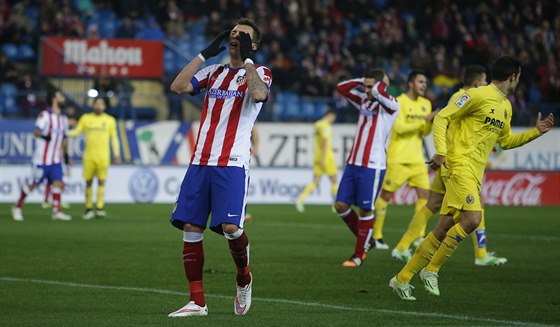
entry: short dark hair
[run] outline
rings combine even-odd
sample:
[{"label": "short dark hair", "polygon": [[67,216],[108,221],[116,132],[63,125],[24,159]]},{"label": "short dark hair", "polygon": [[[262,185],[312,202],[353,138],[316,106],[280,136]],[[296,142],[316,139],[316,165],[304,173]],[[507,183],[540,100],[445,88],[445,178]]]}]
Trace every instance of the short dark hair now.
[{"label": "short dark hair", "polygon": [[466,66],[464,71],[463,78],[463,84],[466,86],[470,86],[484,74],[486,73],[486,68],[480,65],[468,65],[470,66]]},{"label": "short dark hair", "polygon": [[325,112],[323,116],[325,116],[329,114],[332,114],[337,115],[337,110],[333,108],[331,108],[329,107],[326,112]]},{"label": "short dark hair", "polygon": [[53,99],[56,97],[57,92],[60,92],[60,90],[56,88],[49,88],[47,92],[47,95],[46,100],[48,105],[51,106],[52,104]]},{"label": "short dark hair", "polygon": [[373,78],[377,81],[382,81],[385,75],[385,73],[382,69],[378,68],[376,68],[366,72],[364,76],[366,78]]},{"label": "short dark hair", "polygon": [[425,70],[415,69],[409,73],[407,80],[407,84],[408,83],[412,81],[419,75],[424,75],[425,77],[426,73],[423,71]]},{"label": "short dark hair", "polygon": [[256,22],[253,20],[249,18],[241,18],[237,21],[237,25],[245,25],[250,26],[254,30],[252,43],[253,42],[257,44],[260,44],[261,34],[261,32]]},{"label": "short dark hair", "polygon": [[519,73],[521,66],[521,64],[519,60],[511,56],[503,56],[498,58],[493,62],[492,67],[492,80],[503,81],[507,80],[510,75]]},{"label": "short dark hair", "polygon": [[92,102],[92,104],[94,104],[98,101],[103,101],[104,103],[105,99],[99,96],[98,96],[94,98]]}]

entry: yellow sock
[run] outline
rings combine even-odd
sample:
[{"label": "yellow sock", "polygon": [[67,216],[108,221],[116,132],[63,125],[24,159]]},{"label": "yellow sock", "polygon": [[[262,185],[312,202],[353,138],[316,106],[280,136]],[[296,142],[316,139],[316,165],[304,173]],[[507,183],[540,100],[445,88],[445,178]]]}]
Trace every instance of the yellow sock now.
[{"label": "yellow sock", "polygon": [[428,264],[440,246],[441,242],[430,232],[416,250],[414,254],[407,264],[403,268],[397,275],[397,280],[402,283],[409,283],[413,276],[416,274],[424,267]]},{"label": "yellow sock", "polygon": [[[428,201],[427,199],[423,198],[418,198],[415,204],[415,213],[413,214],[417,215],[426,205]],[[426,224],[423,224],[421,228],[421,229],[418,230],[417,237],[418,238],[424,237],[426,232],[427,221],[426,219]]]},{"label": "yellow sock", "polygon": [[104,206],[104,185],[98,185],[97,194],[97,203],[96,207],[101,210]]},{"label": "yellow sock", "polygon": [[92,186],[87,186],[86,184],[86,209],[92,209],[93,205],[93,201],[92,196],[93,193]]},{"label": "yellow sock", "polygon": [[487,255],[486,242],[485,219],[484,208],[481,212],[482,214],[482,218],[480,223],[478,227],[472,235],[473,244],[474,248],[474,254],[476,259],[480,259],[485,257]]},{"label": "yellow sock", "polygon": [[448,231],[444,240],[441,245],[438,249],[426,267],[426,271],[435,272],[437,273],[446,261],[454,252],[458,246],[460,242],[469,236],[462,228],[458,222]]},{"label": "yellow sock", "polygon": [[409,224],[406,231],[397,245],[396,248],[401,251],[409,250],[411,244],[417,239],[419,234],[425,229],[429,219],[433,216],[433,212],[426,206],[424,206],[417,212]]},{"label": "yellow sock", "polygon": [[338,185],[335,183],[331,185],[331,194],[333,198],[337,198],[336,197],[338,190]]},{"label": "yellow sock", "polygon": [[374,232],[374,236],[373,234],[374,239],[382,239],[383,237],[382,231],[386,215],[387,208],[388,206],[388,202],[383,199],[382,197],[378,197],[375,203],[375,215]]},{"label": "yellow sock", "polygon": [[317,185],[313,182],[310,183],[306,185],[306,186],[298,198],[298,201],[303,202],[308,195],[315,190],[316,186]]}]

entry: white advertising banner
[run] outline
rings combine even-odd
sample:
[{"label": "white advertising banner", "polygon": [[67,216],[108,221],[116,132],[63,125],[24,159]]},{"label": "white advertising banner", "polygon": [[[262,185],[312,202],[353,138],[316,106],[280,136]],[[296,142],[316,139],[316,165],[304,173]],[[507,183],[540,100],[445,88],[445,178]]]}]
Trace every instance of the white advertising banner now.
[{"label": "white advertising banner", "polygon": [[[115,166],[110,169],[105,193],[106,203],[174,203],[187,168],[175,166],[158,166],[150,167],[128,166]],[[560,172],[489,171],[486,175],[482,191],[482,195],[487,204],[500,205],[519,205],[523,206],[560,205]],[[248,204],[292,204],[305,186],[312,178],[312,170],[303,168],[256,168],[251,170],[248,197]],[[31,172],[31,167],[12,165],[3,165],[0,171],[0,202],[15,202],[18,198],[21,186],[28,182]],[[65,178],[66,187],[63,196],[65,202],[84,203],[84,183],[81,177],[82,169],[77,166],[70,169],[71,175]],[[324,176],[319,186],[305,201],[310,204],[328,204],[333,202],[330,193],[330,181]],[[392,203],[399,204],[413,204],[416,200],[416,192],[405,186],[394,193]],[[28,202],[40,203],[43,198],[43,185],[29,195]]]},{"label": "white advertising banner", "polygon": [[[181,183],[187,167],[171,166],[139,167],[135,166],[114,166],[110,168],[105,190],[105,198],[107,203],[173,203],[180,189]],[[292,203],[305,186],[312,178],[312,171],[308,169],[288,169],[254,168],[250,173],[249,203]],[[29,182],[31,175],[31,166],[3,165],[0,171],[0,202],[15,202],[19,195],[21,186]],[[82,166],[70,167],[70,176],[65,177],[65,188],[62,200],[73,203],[80,203],[84,201],[85,187],[82,177]],[[332,201],[330,194],[330,181],[325,177],[321,184],[308,198],[308,203],[328,203]],[[36,203],[42,202],[44,185],[28,195],[27,202]]]}]

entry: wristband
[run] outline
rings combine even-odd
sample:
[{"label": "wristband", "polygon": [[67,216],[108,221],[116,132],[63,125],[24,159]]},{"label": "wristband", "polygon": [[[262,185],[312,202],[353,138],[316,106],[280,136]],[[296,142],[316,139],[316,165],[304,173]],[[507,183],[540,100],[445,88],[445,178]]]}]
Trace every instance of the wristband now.
[{"label": "wristband", "polygon": [[199,52],[198,56],[202,61],[203,62],[207,61],[206,60],[202,54],[200,53]]},{"label": "wristband", "polygon": [[248,58],[246,60],[245,58],[244,64],[249,64],[247,63],[254,65],[254,63],[252,59]]}]

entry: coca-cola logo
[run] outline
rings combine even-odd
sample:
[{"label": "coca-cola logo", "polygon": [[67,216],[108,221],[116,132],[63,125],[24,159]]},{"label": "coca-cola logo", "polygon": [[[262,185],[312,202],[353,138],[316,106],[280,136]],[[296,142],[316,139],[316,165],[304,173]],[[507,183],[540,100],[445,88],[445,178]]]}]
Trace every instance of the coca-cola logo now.
[{"label": "coca-cola logo", "polygon": [[535,206],[541,204],[541,196],[543,191],[542,184],[545,180],[545,176],[541,174],[521,173],[516,173],[511,178],[501,179],[487,179],[483,182],[482,191],[482,196],[487,204],[498,205],[514,205]]}]

